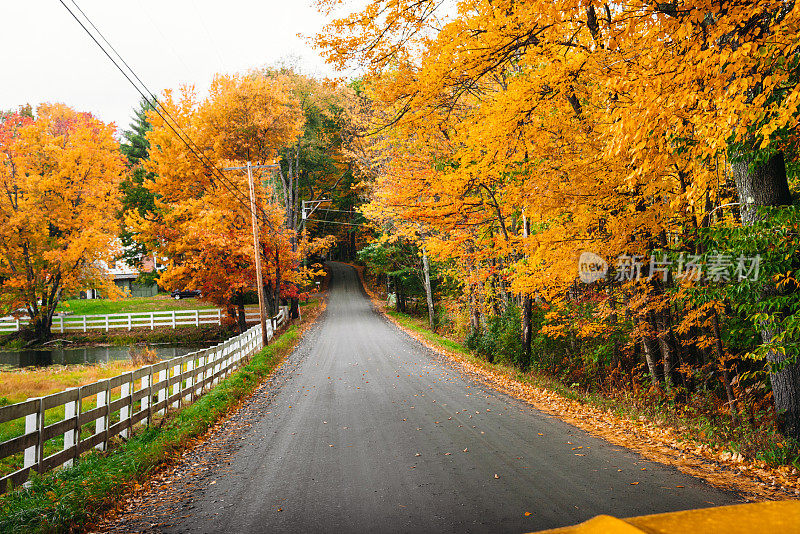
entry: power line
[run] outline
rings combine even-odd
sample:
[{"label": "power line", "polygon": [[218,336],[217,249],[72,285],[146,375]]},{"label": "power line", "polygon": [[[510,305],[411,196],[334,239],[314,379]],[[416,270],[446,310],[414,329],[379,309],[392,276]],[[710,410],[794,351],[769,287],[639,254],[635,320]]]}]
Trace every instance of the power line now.
[{"label": "power line", "polygon": [[[87,27],[63,0],[59,0],[62,5],[76,21],[147,103],[159,116],[198,160],[202,164],[212,172],[212,183],[216,182],[213,178],[214,172],[223,180],[218,183],[234,196],[245,209],[249,209],[249,201],[245,200],[245,196],[232,181],[225,176],[214,163],[209,160],[205,155],[197,152],[202,150],[183,129],[180,124],[159,101],[147,86],[104,36],[78,5],[75,0],[70,0],[75,7],[99,36],[114,53],[125,66],[133,77],[138,81],[142,88],[137,85],[128,74],[102,45]],[[165,114],[175,123],[174,127],[164,115]],[[144,92],[148,93],[149,97]]]}]

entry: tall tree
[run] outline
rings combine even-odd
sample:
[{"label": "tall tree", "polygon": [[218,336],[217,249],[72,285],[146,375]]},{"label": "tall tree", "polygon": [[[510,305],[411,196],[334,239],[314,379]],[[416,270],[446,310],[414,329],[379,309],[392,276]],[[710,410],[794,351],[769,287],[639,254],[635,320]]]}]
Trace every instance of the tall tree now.
[{"label": "tall tree", "polygon": [[2,156],[0,172],[0,305],[8,312],[24,306],[32,320],[33,336],[40,341],[49,339],[53,315],[64,291],[74,291],[98,285],[113,296],[116,287],[97,262],[110,260],[116,252],[114,243],[117,227],[114,216],[119,208],[118,187],[125,170],[112,125],[105,124],[86,113],[80,113],[60,104],[38,106],[34,119],[17,114],[4,115],[0,120],[0,149]]},{"label": "tall tree", "polygon": [[[156,175],[155,181],[145,185],[155,196],[155,208],[142,214],[134,212],[129,215],[128,222],[139,240],[170,260],[160,280],[167,288],[190,287],[202,290],[204,297],[228,309],[238,320],[240,327],[244,326],[243,294],[255,286],[252,237],[250,223],[247,177],[243,172],[227,172],[223,179],[192,154],[161,116],[151,112],[148,116],[154,127],[146,136],[151,146],[150,158],[145,168]],[[301,116],[296,102],[280,82],[255,75],[240,76],[217,76],[211,85],[208,98],[199,102],[192,91],[185,88],[177,102],[169,91],[161,101],[171,116],[177,118],[183,131],[188,132],[204,158],[218,168],[251,162],[255,164],[269,164],[277,157],[279,148],[291,143],[299,133]],[[263,180],[256,180],[257,209],[261,228],[260,250],[265,278],[274,305],[286,285],[300,282],[301,273],[296,268],[296,253],[290,244],[295,234],[284,225],[283,204],[275,202],[275,192]]]},{"label": "tall tree", "polygon": [[123,141],[120,146],[120,150],[127,160],[128,172],[120,185],[121,195],[121,202],[120,219],[121,223],[120,238],[123,246],[121,258],[131,265],[136,266],[148,251],[146,244],[138,242],[125,225],[125,217],[128,212],[135,211],[142,215],[156,210],[155,201],[155,194],[149,186],[155,179],[155,173],[146,169],[145,164],[149,158],[150,144],[147,138],[147,133],[153,128],[147,117],[147,113],[152,111],[152,107],[144,98],[140,103],[139,108],[134,111],[134,117],[128,129],[123,132]]}]

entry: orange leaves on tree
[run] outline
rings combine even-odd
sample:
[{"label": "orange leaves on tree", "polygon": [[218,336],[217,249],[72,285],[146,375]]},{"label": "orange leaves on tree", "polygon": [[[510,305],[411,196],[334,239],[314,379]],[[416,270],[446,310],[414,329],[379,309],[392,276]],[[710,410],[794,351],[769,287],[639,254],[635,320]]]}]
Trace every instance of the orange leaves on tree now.
[{"label": "orange leaves on tree", "polygon": [[87,113],[79,113],[61,104],[42,104],[36,111],[36,117],[11,114],[0,117],[0,240],[3,244],[0,263],[0,306],[8,312],[23,306],[33,318],[37,337],[48,338],[52,315],[63,291],[72,292],[93,287],[104,289],[111,297],[117,294],[114,284],[98,263],[111,260],[116,252],[115,238],[118,227],[114,217],[119,207],[118,188],[124,169],[118,143],[114,138],[114,126],[101,122]]}]

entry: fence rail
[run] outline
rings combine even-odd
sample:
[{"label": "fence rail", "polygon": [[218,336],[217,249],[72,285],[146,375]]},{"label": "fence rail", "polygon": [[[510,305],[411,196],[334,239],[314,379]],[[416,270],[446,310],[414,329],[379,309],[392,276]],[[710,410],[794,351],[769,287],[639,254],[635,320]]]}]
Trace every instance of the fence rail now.
[{"label": "fence rail", "polygon": [[[29,399],[21,403],[0,407],[0,425],[25,418],[25,432],[0,444],[0,460],[24,452],[24,467],[0,478],[0,494],[27,481],[31,472],[43,473],[61,466],[70,466],[85,452],[93,448],[104,450],[108,447],[109,439],[118,435],[127,438],[133,426],[140,424],[149,424],[155,414],[164,414],[168,408],[178,408],[186,401],[193,401],[233,371],[248,361],[251,355],[262,348],[261,325],[257,324],[242,334],[210,348],[142,367],[131,372],[43,397]],[[282,307],[278,315],[267,323],[268,340],[273,338],[274,330],[285,324],[288,317],[288,307]],[[60,416],[62,408],[64,416],[57,421],[46,424],[46,415],[52,421],[54,412]],[[59,446],[62,435],[64,446]]]},{"label": "fence rail", "polygon": [[[197,326],[209,324],[221,325],[223,314],[222,309],[197,309],[193,310],[181,310],[157,312],[122,313],[102,315],[66,316],[54,316],[51,331],[61,333],[72,331],[104,330],[108,331],[114,329],[153,328],[165,326],[175,328],[179,326]],[[31,319],[9,318],[0,318],[0,333],[14,332],[29,323]],[[258,310],[246,310],[245,317],[247,322],[258,322],[260,317]]]}]

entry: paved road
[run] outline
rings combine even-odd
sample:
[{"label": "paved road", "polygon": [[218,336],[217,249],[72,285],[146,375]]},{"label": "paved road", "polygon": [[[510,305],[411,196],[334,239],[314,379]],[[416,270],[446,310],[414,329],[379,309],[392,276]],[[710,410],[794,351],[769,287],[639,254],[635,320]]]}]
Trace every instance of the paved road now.
[{"label": "paved road", "polygon": [[631,516],[738,502],[737,496],[714,489],[673,469],[649,462],[629,450],[612,445],[504,395],[486,389],[460,373],[377,314],[361,291],[355,272],[346,265],[333,263],[328,308],[267,389],[260,390],[236,432],[230,431],[238,449],[194,481],[181,477],[185,488],[180,507],[152,514],[148,520],[155,530],[173,532],[522,532],[573,524],[602,513]]}]

